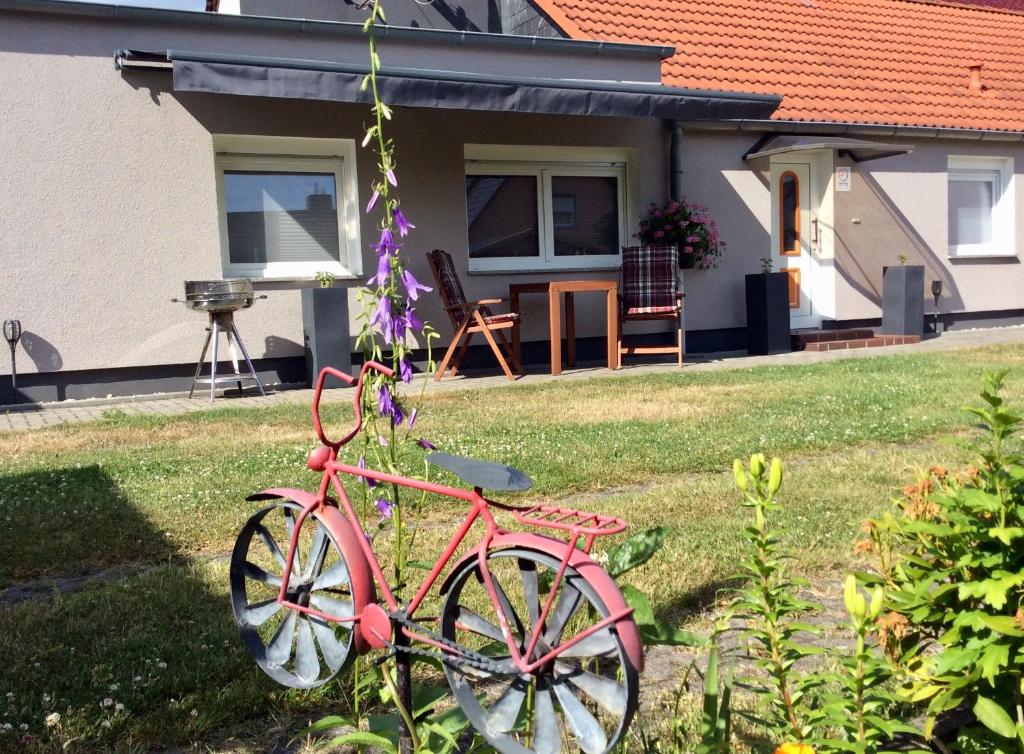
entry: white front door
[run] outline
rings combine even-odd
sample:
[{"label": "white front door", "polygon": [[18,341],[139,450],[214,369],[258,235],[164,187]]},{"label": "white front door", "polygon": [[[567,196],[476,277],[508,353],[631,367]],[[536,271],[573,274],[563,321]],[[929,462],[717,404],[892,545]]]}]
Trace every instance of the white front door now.
[{"label": "white front door", "polygon": [[804,162],[788,156],[786,161],[773,161],[771,165],[772,206],[771,256],[774,270],[789,273],[790,325],[792,329],[815,327],[820,324],[820,317],[816,316],[812,299],[817,275],[816,249],[818,232],[816,215],[812,210],[813,187],[811,182],[814,171],[810,162]]}]

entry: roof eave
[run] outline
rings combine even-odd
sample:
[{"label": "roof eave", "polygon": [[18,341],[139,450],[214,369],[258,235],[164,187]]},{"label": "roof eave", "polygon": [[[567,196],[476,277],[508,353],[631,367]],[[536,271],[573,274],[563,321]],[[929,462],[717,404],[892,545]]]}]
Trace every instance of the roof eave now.
[{"label": "roof eave", "polygon": [[[187,25],[344,36],[363,36],[362,23],[219,13],[133,6],[129,4],[102,4],[77,0],[0,0],[0,11],[40,13],[91,17],[112,20],[134,20],[159,23],[175,23]],[[567,50],[634,57],[655,57],[663,59],[675,50],[664,46],[550,37],[533,37],[517,35],[394,26],[383,26],[378,29],[378,37],[416,41],[434,41],[450,44],[519,49]]]},{"label": "roof eave", "polygon": [[685,125],[703,129],[755,133],[799,133],[807,135],[856,135],[885,136],[912,139],[922,139],[941,138],[983,141],[1024,142],[1024,130],[1018,131],[991,129],[970,129],[955,127],[931,127],[888,124],[876,124],[853,122],[837,122],[761,119],[750,120],[693,121]]}]

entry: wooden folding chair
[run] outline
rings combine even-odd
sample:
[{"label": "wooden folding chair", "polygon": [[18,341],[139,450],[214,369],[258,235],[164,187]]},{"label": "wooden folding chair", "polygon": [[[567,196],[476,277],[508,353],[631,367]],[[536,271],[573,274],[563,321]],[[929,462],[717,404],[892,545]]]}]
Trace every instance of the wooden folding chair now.
[{"label": "wooden folding chair", "polygon": [[493,314],[488,306],[502,303],[502,299],[487,299],[468,302],[450,255],[444,250],[434,250],[426,255],[445,309],[449,316],[454,330],[454,335],[435,376],[435,381],[440,380],[448,368],[454,377],[475,333],[482,333],[498,361],[508,380],[516,379],[507,362],[511,361],[516,373],[522,373],[522,368],[518,358],[503,331],[507,329],[519,327],[520,319],[518,312]]},{"label": "wooden folding chair", "polygon": [[[621,368],[623,354],[677,354],[678,366],[683,364],[682,294],[678,288],[677,266],[678,252],[674,246],[659,246],[623,247],[619,291],[618,364]],[[626,322],[658,320],[675,320],[678,340],[674,346],[654,345],[623,345],[623,326]]]}]

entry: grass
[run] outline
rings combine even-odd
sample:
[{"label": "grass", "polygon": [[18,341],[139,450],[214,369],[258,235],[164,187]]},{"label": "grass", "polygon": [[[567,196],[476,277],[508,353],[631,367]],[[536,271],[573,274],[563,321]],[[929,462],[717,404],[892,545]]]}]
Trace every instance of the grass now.
[{"label": "grass", "polygon": [[[279,690],[247,659],[231,622],[223,557],[253,506],[244,496],[265,486],[315,487],[316,477],[302,463],[313,442],[307,406],[281,405],[265,409],[219,409],[176,417],[128,417],[112,413],[97,423],[0,435],[0,585],[94,572],[123,563],[153,566],[141,573],[49,599],[0,606],[0,726],[12,724],[0,746],[13,745],[26,724],[34,748],[131,751],[238,736],[250,740],[246,727],[317,716],[319,710],[345,704],[345,682],[309,694]],[[718,591],[733,572],[746,519],[727,472],[732,458],[760,450],[787,461],[786,508],[780,520],[785,545],[798,553],[795,568],[813,577],[836,573],[852,563],[850,546],[863,517],[879,512],[916,467],[937,461],[956,466],[960,451],[935,439],[964,429],[967,417],[958,409],[976,393],[983,371],[1024,361],[1023,347],[997,347],[932,355],[894,356],[806,365],[587,380],[429,396],[416,429],[447,452],[500,460],[526,469],[537,482],[530,499],[572,497],[574,506],[626,515],[635,530],[665,524],[671,532],[664,552],[630,578],[652,594],[660,617],[700,629]],[[423,553],[436,551],[463,510],[449,502],[432,501],[416,514]],[[347,391],[333,394],[328,417],[339,428],[351,422]],[[1011,379],[1006,397],[1019,403],[1024,383]],[[42,720],[53,710],[62,714],[59,726],[48,729]]]}]

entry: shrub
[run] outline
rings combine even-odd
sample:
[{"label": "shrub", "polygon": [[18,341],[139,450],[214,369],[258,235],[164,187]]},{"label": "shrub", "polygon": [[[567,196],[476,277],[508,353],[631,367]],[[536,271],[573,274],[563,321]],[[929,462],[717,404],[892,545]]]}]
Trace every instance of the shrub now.
[{"label": "shrub", "polygon": [[860,547],[877,554],[889,611],[879,617],[883,642],[889,654],[903,663],[911,678],[904,691],[907,699],[927,705],[929,729],[938,715],[956,708],[972,708],[978,722],[961,730],[955,747],[962,752],[1024,752],[1024,608],[1024,463],[1018,434],[1021,418],[1007,409],[1001,396],[1005,372],[986,376],[981,406],[966,408],[979,419],[979,435],[966,445],[977,455],[977,461],[959,474],[935,465],[905,489],[893,512],[867,524],[868,537]]}]

